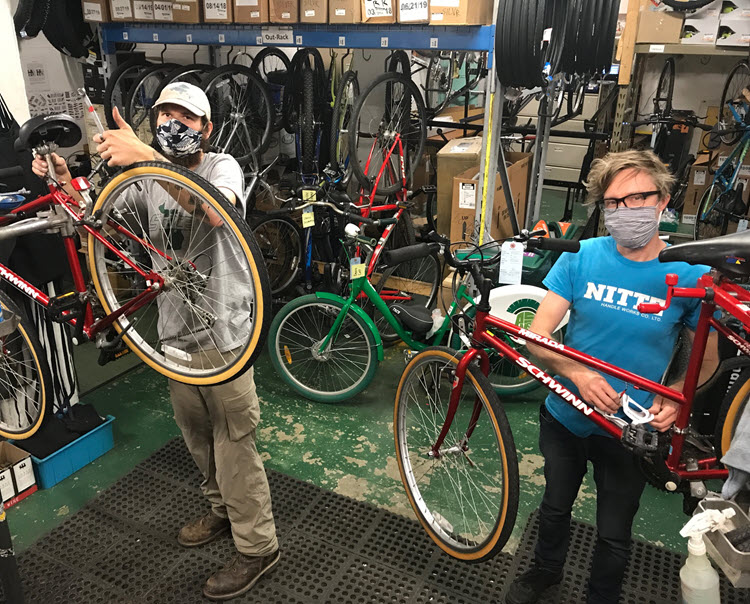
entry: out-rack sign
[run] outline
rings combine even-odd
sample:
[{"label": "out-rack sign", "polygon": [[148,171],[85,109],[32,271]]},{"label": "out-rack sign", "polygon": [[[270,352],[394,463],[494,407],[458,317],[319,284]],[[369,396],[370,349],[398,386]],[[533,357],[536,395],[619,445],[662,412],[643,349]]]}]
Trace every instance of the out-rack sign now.
[{"label": "out-rack sign", "polygon": [[265,45],[294,45],[293,30],[290,28],[270,27],[264,27],[262,30],[262,43]]}]

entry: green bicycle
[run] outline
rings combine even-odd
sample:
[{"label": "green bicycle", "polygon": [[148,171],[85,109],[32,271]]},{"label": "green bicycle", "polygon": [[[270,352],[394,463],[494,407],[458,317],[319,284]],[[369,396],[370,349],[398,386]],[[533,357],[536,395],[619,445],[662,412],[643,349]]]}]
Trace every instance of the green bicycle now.
[{"label": "green bicycle", "polygon": [[[434,320],[430,309],[421,304],[417,294],[409,294],[410,303],[386,303],[366,275],[366,264],[352,254],[350,269],[351,285],[348,298],[325,292],[319,292],[294,299],[282,308],[272,322],[268,340],[270,357],[277,372],[294,390],[306,398],[320,402],[342,402],[355,396],[366,388],[374,377],[379,362],[383,360],[383,341],[371,314],[377,314],[405,343],[409,350],[417,350],[447,342],[460,343],[471,330],[471,321],[476,303],[471,291],[471,282],[464,278],[455,289],[454,299],[441,322]],[[546,290],[530,286],[503,286],[496,289],[492,313],[514,322],[529,323]],[[495,388],[503,394],[510,395],[528,391],[535,383],[533,377],[520,371],[498,356],[491,357],[490,380]],[[386,263],[391,266],[436,254],[442,246],[435,243],[420,243],[387,252],[383,256]],[[345,248],[360,246],[371,248],[377,241],[360,235],[358,226],[349,223],[346,228]],[[516,349],[525,347],[524,341],[507,339]],[[420,284],[415,284],[414,291],[420,291]],[[363,306],[373,308],[369,314]],[[558,328],[557,335],[567,321]],[[369,304],[362,305],[364,298]]]}]

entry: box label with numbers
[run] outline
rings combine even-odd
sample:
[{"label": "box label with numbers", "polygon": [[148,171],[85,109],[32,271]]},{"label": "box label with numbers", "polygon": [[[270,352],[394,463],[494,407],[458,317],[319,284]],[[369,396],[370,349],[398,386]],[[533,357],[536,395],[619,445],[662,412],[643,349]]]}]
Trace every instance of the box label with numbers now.
[{"label": "box label with numbers", "polygon": [[131,2],[130,0],[111,0],[111,11],[113,20],[132,20],[133,16]]},{"label": "box label with numbers", "polygon": [[143,1],[145,0],[133,0],[133,6],[134,18],[139,21],[154,21],[154,4],[153,0]]},{"label": "box label with numbers", "polygon": [[215,20],[228,20],[228,4],[227,0],[205,0],[204,4],[206,21]]},{"label": "box label with numbers", "polygon": [[154,18],[156,21],[173,22],[172,2],[155,1],[153,6]]},{"label": "box label with numbers", "polygon": [[429,0],[398,0],[398,23],[428,23],[430,16],[429,6],[430,6]]}]

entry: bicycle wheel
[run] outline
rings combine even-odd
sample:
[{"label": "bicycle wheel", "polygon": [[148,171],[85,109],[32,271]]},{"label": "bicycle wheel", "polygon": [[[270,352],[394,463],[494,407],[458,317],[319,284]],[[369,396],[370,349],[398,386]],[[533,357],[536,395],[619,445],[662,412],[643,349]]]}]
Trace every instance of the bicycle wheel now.
[{"label": "bicycle wheel", "polygon": [[269,90],[275,111],[274,129],[278,131],[282,126],[283,99],[287,77],[290,67],[290,60],[282,50],[274,47],[265,47],[253,59],[250,68],[259,78],[265,82]]},{"label": "bicycle wheel", "polygon": [[714,183],[704,193],[699,204],[694,226],[694,240],[700,240],[707,239],[725,234],[728,227],[728,216],[718,209],[719,199],[724,193],[724,189]]},{"label": "bicycle wheel", "polygon": [[[746,61],[741,61],[731,71],[724,85],[720,105],[719,126],[720,130],[727,130],[744,127],[746,117],[750,109],[750,101],[743,92],[750,89],[750,64]],[[742,136],[743,130],[721,135],[721,141],[728,145],[735,145]],[[738,121],[729,107],[729,102],[742,120]]]},{"label": "bicycle wheel", "polygon": [[103,226],[100,232],[105,242],[89,234],[87,247],[91,275],[104,313],[111,314],[137,302],[142,304],[116,320],[114,325],[127,345],[148,365],[171,379],[195,385],[210,385],[230,380],[245,371],[260,353],[270,319],[270,295],[268,277],[257,245],[247,225],[237,211],[215,187],[193,172],[175,165],[161,162],[143,162],[129,167],[110,180],[100,194],[93,209]]},{"label": "bicycle wheel", "polygon": [[139,57],[127,61],[116,68],[108,80],[104,95],[105,115],[108,129],[116,129],[117,127],[112,116],[113,108],[117,107],[122,116],[126,116],[126,101],[128,93],[142,72],[152,65],[143,57]]},{"label": "bicycle wheel", "polygon": [[727,392],[720,406],[714,436],[714,443],[716,455],[720,459],[726,454],[729,449],[737,427],[750,397],[750,372],[745,370]]},{"label": "bicycle wheel", "polygon": [[[349,155],[353,173],[362,187],[371,192],[380,173],[381,175],[377,185],[377,193],[384,195],[392,194],[403,188],[401,162],[396,137],[401,139],[404,151],[403,160],[403,172],[408,187],[414,171],[422,156],[426,137],[426,121],[425,108],[420,93],[412,81],[399,74],[388,73],[380,76],[373,81],[355,103],[351,122],[357,133],[357,137],[349,137]],[[393,153],[388,154],[393,147]]]},{"label": "bicycle wheel", "polygon": [[335,97],[331,124],[330,141],[330,161],[331,167],[335,172],[343,174],[342,181],[347,183],[351,175],[351,168],[349,158],[349,137],[357,135],[351,128],[352,111],[354,103],[360,92],[357,73],[353,71],[347,71],[343,75]]},{"label": "bicycle wheel", "polygon": [[411,359],[400,379],[394,410],[394,428],[397,458],[401,477],[411,504],[422,526],[437,545],[451,556],[469,562],[480,562],[497,554],[507,542],[515,522],[519,499],[518,464],[513,436],[502,406],[487,379],[473,365],[467,370],[457,409],[438,455],[432,455],[432,449],[445,422],[458,360],[456,352],[447,348],[426,348]]},{"label": "bicycle wheel", "polygon": [[710,4],[714,0],[662,0],[662,3],[678,11],[692,11]]},{"label": "bicycle wheel", "polygon": [[142,71],[129,89],[125,103],[125,119],[131,126],[139,139],[148,144],[152,143],[154,136],[148,119],[152,108],[157,99],[156,92],[159,88],[163,79],[179,65],[169,63],[153,65]]},{"label": "bicycle wheel", "polygon": [[270,143],[270,134],[275,111],[266,85],[246,66],[235,64],[221,67],[208,74],[201,82],[201,86],[209,99],[214,127],[209,140],[212,146],[218,151],[232,155],[240,164],[246,164],[253,155],[260,157]]},{"label": "bicycle wheel", "polygon": [[387,72],[401,74],[407,77],[411,76],[411,63],[410,58],[406,51],[402,50],[394,50],[388,60]]},{"label": "bicycle wheel", "polygon": [[283,292],[295,281],[303,254],[302,241],[302,233],[297,223],[287,217],[269,216],[262,219],[252,227],[253,234],[259,247],[269,275],[270,291],[273,296],[277,296]]},{"label": "bicycle wheel", "polygon": [[434,116],[444,109],[447,103],[451,89],[453,59],[445,59],[438,57],[432,57],[429,62],[425,79],[424,96],[426,109]]},{"label": "bicycle wheel", "polygon": [[374,376],[378,362],[376,341],[371,329],[354,310],[349,312],[332,338],[326,351],[320,354],[319,346],[329,333],[343,306],[343,299],[320,299],[314,294],[300,297],[290,302],[279,311],[272,324],[268,343],[270,356],[275,369],[292,388],[306,398],[320,402],[342,402],[354,396],[366,388]]},{"label": "bicycle wheel", "polygon": [[0,344],[2,348],[0,355],[0,437],[19,440],[29,438],[37,431],[49,410],[48,399],[52,392],[52,381],[45,354],[37,337],[35,327],[7,294],[0,292],[0,305],[3,311],[3,320],[0,324]]},{"label": "bicycle wheel", "polygon": [[666,60],[660,75],[654,100],[654,113],[662,115],[670,114],[672,110],[672,103],[674,86],[675,72],[675,67],[674,58],[671,57]]},{"label": "bicycle wheel", "polygon": [[301,106],[298,114],[300,121],[299,125],[300,151],[301,155],[300,160],[301,169],[303,174],[317,174],[316,165],[317,161],[316,154],[316,130],[314,110],[314,73],[306,62],[301,65],[302,91]]}]

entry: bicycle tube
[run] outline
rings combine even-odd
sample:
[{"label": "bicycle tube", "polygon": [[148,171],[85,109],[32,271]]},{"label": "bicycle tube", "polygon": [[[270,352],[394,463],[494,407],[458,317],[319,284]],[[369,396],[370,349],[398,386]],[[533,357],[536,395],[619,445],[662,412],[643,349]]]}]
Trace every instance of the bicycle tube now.
[{"label": "bicycle tube", "polygon": [[[150,314],[151,307],[144,307],[144,314],[131,318],[123,313],[113,324],[125,343],[148,365],[168,378],[194,385],[211,385],[229,381],[245,372],[260,354],[270,321],[270,287],[262,256],[249,228],[234,205],[230,204],[218,189],[190,170],[163,162],[143,162],[124,169],[108,182],[97,198],[93,211],[101,213],[103,222],[128,243],[139,243],[149,263],[145,265],[147,276],[151,270],[161,271],[173,281],[172,298],[162,299],[181,312],[187,312],[190,323],[181,315],[184,325],[178,335],[166,334],[168,341],[186,339],[186,346],[197,346],[197,352],[189,353],[166,344],[153,322],[159,315],[159,308],[153,308],[154,316]],[[173,233],[171,223],[157,231],[157,238],[149,245],[151,226],[144,226],[138,213],[132,215],[133,227],[124,217],[127,208],[122,206],[127,188],[150,180],[155,187],[161,181],[183,189],[203,202],[207,219],[212,214],[217,222],[210,236],[225,237],[234,252],[238,266],[230,276],[215,275],[216,265],[204,266],[214,260],[200,248],[209,235],[199,236],[206,229],[198,229],[195,250],[181,226],[182,239],[170,234],[162,237],[158,233]],[[139,268],[136,255],[120,253],[126,281],[140,284],[123,287],[106,256],[112,246],[119,251],[120,239],[113,239],[106,230],[96,234],[106,238],[108,246],[100,241],[91,229],[88,238],[90,274],[104,313],[108,315],[121,309],[148,289],[135,269]],[[222,350],[213,335],[214,323],[219,328],[229,320],[218,316],[212,322],[198,306],[207,299],[208,279],[212,279],[212,292],[222,278],[226,281],[247,283],[248,292],[242,292],[243,305],[235,312],[244,313],[247,308],[249,325],[233,331],[235,337],[217,335],[220,341],[231,340],[222,352],[238,351],[208,367],[196,367],[190,362],[193,354],[202,354],[204,349],[194,333],[208,335],[213,349]],[[179,224],[202,219],[194,214],[175,209],[170,219]],[[193,268],[174,273],[174,259],[179,259]],[[162,268],[152,258],[171,257],[173,261]],[[144,316],[148,317],[142,328],[139,319]],[[204,296],[193,296],[198,287]],[[118,213],[111,212],[117,202]]]}]

